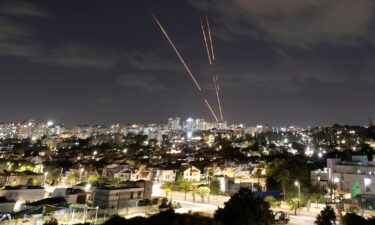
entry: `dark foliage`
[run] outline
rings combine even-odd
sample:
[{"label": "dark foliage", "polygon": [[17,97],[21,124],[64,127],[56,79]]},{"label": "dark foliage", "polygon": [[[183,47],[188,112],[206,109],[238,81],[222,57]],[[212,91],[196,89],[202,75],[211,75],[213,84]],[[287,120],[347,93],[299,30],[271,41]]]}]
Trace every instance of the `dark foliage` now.
[{"label": "dark foliage", "polygon": [[197,215],[183,214],[177,214],[171,209],[166,211],[161,212],[148,218],[140,217],[136,217],[129,219],[125,219],[116,215],[107,220],[103,225],[177,225],[181,224],[186,225],[214,225],[214,221],[210,218]]},{"label": "dark foliage", "polygon": [[315,224],[318,225],[331,225],[335,224],[336,219],[336,215],[332,207],[328,206],[326,206],[320,213],[317,217],[315,221]]},{"label": "dark foliage", "polygon": [[232,196],[230,200],[226,202],[224,208],[221,208],[216,211],[214,216],[215,220],[225,225],[267,225],[272,224],[274,219],[272,211],[270,209],[270,204],[262,198],[256,198],[252,192],[249,189],[241,188],[236,194]]}]

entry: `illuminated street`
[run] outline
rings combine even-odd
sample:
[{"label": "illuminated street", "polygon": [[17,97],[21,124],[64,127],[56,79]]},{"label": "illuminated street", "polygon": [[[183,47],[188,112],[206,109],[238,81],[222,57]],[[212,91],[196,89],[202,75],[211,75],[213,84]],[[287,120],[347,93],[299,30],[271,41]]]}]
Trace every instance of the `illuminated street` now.
[{"label": "illuminated street", "polygon": [[[194,212],[200,212],[204,214],[204,215],[208,215],[213,216],[214,212],[218,207],[218,205],[205,203],[193,202],[181,200],[176,200],[176,202],[180,202],[181,206],[182,207],[175,210],[178,213],[188,213],[189,211]],[[298,216],[290,215],[290,220],[289,224],[294,225],[313,225],[315,220],[315,216]]]}]

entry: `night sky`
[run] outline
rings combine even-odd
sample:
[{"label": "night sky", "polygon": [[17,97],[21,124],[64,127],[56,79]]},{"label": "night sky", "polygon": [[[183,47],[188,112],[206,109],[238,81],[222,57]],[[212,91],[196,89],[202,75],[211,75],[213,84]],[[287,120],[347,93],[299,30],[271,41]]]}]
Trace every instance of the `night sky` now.
[{"label": "night sky", "polygon": [[70,124],[78,123],[103,124],[116,122],[165,123],[168,117],[213,119],[202,98],[150,14],[149,9],[160,19],[206,92],[210,102],[217,109],[211,75],[203,42],[200,24],[206,12],[211,22],[216,56],[214,70],[219,75],[224,116],[229,123],[287,125],[366,124],[370,117],[374,117],[375,93],[375,0],[369,0],[217,0],[213,1],[195,0],[122,0],[114,1],[76,0],[10,1],[1,0],[0,8],[0,122],[10,122],[28,119],[49,120]]}]

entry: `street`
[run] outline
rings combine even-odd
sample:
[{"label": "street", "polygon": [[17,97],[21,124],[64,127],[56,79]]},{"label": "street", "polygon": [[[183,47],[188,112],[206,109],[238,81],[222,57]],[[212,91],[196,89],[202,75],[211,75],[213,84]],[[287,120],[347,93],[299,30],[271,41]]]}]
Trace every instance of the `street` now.
[{"label": "street", "polygon": [[[181,208],[174,210],[178,213],[188,213],[189,211],[194,212],[199,212],[203,214],[203,215],[212,216],[214,215],[214,211],[219,207],[217,204],[207,203],[192,202],[183,200],[175,200],[177,199],[173,200],[181,204]],[[300,215],[294,216],[296,215],[290,215],[290,220],[289,224],[292,225],[313,225],[315,220],[315,217],[311,215]]]}]

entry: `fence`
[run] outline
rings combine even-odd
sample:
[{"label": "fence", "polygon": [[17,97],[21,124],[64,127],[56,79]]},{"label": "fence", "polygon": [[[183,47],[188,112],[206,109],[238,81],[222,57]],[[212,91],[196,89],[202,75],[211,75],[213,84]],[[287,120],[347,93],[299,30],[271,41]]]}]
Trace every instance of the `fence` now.
[{"label": "fence", "polygon": [[[186,199],[189,200],[193,200],[195,197],[195,201],[198,202],[202,202],[202,199],[200,195],[198,194],[193,194],[190,192],[189,192],[185,194],[184,192],[172,191],[174,192],[169,192],[168,195],[165,194],[165,191],[164,193],[164,197],[167,196],[170,201],[172,199],[184,200],[186,195]],[[214,202],[221,203],[221,204],[229,200],[230,198],[230,196],[220,195],[210,195],[204,197],[203,202]]]},{"label": "fence", "polygon": [[[72,208],[58,211],[53,214],[52,217],[58,220],[59,224],[68,224],[83,223],[85,222],[93,224],[101,224],[113,215],[117,214],[124,217],[130,216],[145,215],[156,213],[159,211],[158,206],[155,205],[153,206],[132,207],[120,209],[94,209],[86,211],[83,209]],[[27,217],[20,219],[16,219],[8,220],[0,222],[0,225],[26,225],[43,224],[43,221],[48,220],[50,217],[39,214],[32,217]]]}]

